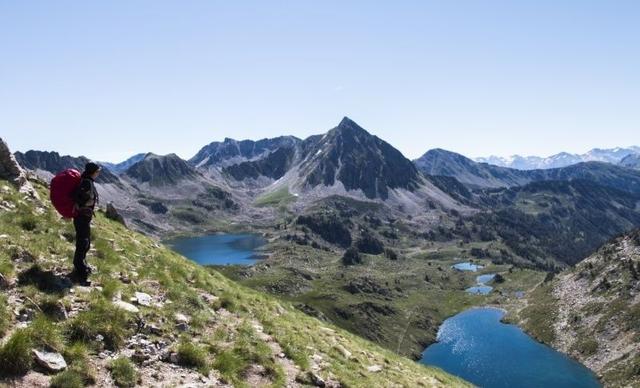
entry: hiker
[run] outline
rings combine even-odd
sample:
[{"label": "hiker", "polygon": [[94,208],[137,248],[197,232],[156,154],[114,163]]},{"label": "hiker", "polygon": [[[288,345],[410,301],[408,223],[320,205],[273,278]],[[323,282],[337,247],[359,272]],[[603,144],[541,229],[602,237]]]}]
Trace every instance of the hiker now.
[{"label": "hiker", "polygon": [[90,249],[91,235],[91,230],[90,226],[94,213],[94,209],[98,202],[98,194],[94,184],[94,181],[100,173],[101,168],[97,163],[90,162],[85,165],[85,169],[81,176],[80,184],[73,194],[73,198],[75,203],[75,215],[73,219],[76,235],[76,247],[73,262],[74,266],[73,279],[83,286],[88,286],[91,284],[88,278],[91,273],[91,269],[86,262],[86,255]]}]

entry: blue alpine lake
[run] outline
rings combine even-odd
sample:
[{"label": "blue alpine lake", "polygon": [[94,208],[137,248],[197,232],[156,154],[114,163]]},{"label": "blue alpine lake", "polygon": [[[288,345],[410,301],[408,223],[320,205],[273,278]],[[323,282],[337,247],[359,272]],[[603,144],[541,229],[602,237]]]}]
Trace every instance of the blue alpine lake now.
[{"label": "blue alpine lake", "polygon": [[589,369],[565,355],[534,340],[516,326],[499,322],[504,315],[502,310],[494,308],[472,308],[445,320],[438,332],[437,342],[426,348],[422,355],[421,363],[438,367],[448,372],[461,377],[478,386],[487,388],[512,387],[577,388],[602,387],[595,375]]},{"label": "blue alpine lake", "polygon": [[470,271],[475,272],[483,267],[482,265],[475,264],[468,262],[462,262],[464,263],[459,263],[452,265],[452,268],[461,271]]},{"label": "blue alpine lake", "polygon": [[491,281],[495,278],[495,274],[484,274],[476,277],[476,281],[477,285],[466,289],[467,292],[473,294],[486,295],[490,293],[494,288],[485,284]]},{"label": "blue alpine lake", "polygon": [[190,259],[202,265],[227,265],[231,264],[250,265],[254,264],[259,257],[255,250],[265,244],[265,240],[259,236],[251,234],[216,234],[202,236],[178,238],[166,241],[167,245],[177,252]]}]

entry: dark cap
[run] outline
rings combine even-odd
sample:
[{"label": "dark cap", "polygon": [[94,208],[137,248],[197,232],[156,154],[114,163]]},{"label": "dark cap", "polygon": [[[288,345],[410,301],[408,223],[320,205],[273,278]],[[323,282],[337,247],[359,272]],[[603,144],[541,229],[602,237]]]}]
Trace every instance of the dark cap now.
[{"label": "dark cap", "polygon": [[95,163],[91,162],[90,162],[85,165],[85,173],[90,175],[101,169],[101,166]]}]

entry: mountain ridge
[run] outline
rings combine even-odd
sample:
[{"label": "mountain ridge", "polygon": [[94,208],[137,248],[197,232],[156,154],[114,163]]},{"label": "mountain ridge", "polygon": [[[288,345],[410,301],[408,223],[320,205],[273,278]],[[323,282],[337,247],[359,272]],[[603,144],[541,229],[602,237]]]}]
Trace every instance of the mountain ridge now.
[{"label": "mountain ridge", "polygon": [[547,157],[514,155],[507,157],[491,156],[473,158],[477,162],[486,163],[502,167],[506,167],[524,170],[542,169],[563,167],[581,162],[598,161],[617,164],[625,157],[630,154],[636,153],[640,153],[640,147],[636,146],[619,147],[608,149],[595,148],[583,154],[574,154],[566,152],[562,152]]}]

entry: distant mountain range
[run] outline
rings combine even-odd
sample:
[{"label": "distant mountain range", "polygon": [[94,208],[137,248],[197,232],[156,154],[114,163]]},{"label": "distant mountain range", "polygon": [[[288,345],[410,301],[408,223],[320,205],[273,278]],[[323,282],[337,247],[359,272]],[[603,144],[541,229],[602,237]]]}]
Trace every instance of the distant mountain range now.
[{"label": "distant mountain range", "polygon": [[[423,173],[428,175],[453,177],[460,182],[472,188],[489,188],[522,186],[532,182],[542,181],[583,179],[607,186],[628,191],[640,192],[640,173],[624,166],[602,162],[582,162],[559,168],[528,170],[521,170],[476,162],[462,155],[453,152],[440,149],[435,149],[429,151],[414,162]],[[629,165],[633,165],[634,159],[630,158],[628,161]]]},{"label": "distant mountain range", "polygon": [[513,155],[509,157],[502,157],[494,156],[474,158],[476,162],[486,163],[497,166],[506,167],[522,170],[543,169],[556,168],[563,167],[582,162],[596,161],[617,164],[628,155],[640,153],[640,147],[635,146],[624,148],[603,149],[595,148],[583,154],[574,154],[563,152],[547,157]]},{"label": "distant mountain range", "polygon": [[[206,145],[188,162],[175,155],[138,154],[121,163],[107,165],[99,180],[102,198],[115,203],[132,222],[132,226],[150,233],[160,233],[167,228],[189,229],[205,227],[211,222],[226,219],[237,224],[262,220],[268,224],[277,216],[263,208],[265,204],[301,215],[324,199],[337,196],[381,204],[389,217],[409,218],[428,231],[438,223],[439,234],[429,234],[429,238],[440,239],[499,238],[517,255],[516,262],[547,268],[572,264],[610,237],[640,224],[640,212],[636,204],[640,199],[640,171],[636,170],[638,159],[631,149],[590,152],[591,157],[609,160],[582,162],[555,168],[523,170],[477,162],[460,154],[440,149],[432,149],[413,162],[387,142],[371,134],[346,116],[338,125],[325,133],[300,139],[289,135],[256,141],[227,139]],[[70,167],[80,168],[88,159],[84,157],[61,156],[50,152],[31,151],[14,155],[25,168],[44,173],[48,179],[58,171]],[[458,217],[472,216],[467,222],[485,235],[464,232],[456,228],[446,231],[441,228]],[[326,236],[332,235],[322,229],[328,225],[337,230],[338,225],[320,215],[320,220],[308,221]]]}]

